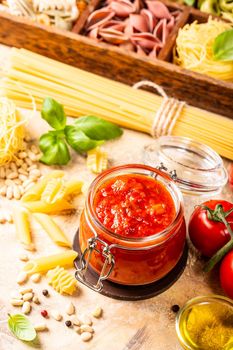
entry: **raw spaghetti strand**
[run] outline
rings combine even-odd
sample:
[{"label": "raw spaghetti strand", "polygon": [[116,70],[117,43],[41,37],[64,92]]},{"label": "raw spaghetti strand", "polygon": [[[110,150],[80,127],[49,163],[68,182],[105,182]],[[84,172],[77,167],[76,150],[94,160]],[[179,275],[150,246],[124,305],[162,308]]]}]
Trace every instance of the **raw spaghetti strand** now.
[{"label": "raw spaghetti strand", "polygon": [[186,24],[183,28],[180,29],[176,40],[176,46],[174,50],[174,63],[184,68],[188,69],[211,76],[215,78],[227,81],[233,81],[233,61],[226,62],[214,60],[213,55],[213,49],[212,49],[215,38],[221,33],[232,28],[233,28],[233,24],[210,18],[207,23],[197,23],[197,21],[190,24]]},{"label": "raw spaghetti strand", "polygon": [[[14,100],[17,106],[30,109],[31,105],[30,97],[14,82],[18,82],[25,90],[30,91],[38,107],[40,110],[44,97],[49,96],[54,98],[64,105],[65,110],[68,115],[75,117],[92,114],[118,124],[124,127],[148,133],[151,133],[152,126],[157,112],[162,104],[163,97],[144,90],[138,90],[126,85],[65,64],[42,56],[23,49],[12,49],[12,53],[9,60],[10,66],[5,72],[5,77],[2,83],[2,91],[10,98]],[[189,137],[206,144],[214,149],[223,156],[233,160],[233,120],[225,117],[190,106],[184,105],[173,120],[172,130],[171,134],[177,136],[184,136]]]}]

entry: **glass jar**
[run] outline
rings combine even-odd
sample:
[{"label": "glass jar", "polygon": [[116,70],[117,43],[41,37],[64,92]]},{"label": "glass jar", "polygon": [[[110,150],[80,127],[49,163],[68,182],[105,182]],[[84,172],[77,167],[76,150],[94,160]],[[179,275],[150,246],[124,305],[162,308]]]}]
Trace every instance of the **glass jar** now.
[{"label": "glass jar", "polygon": [[[98,290],[102,287],[101,281],[107,278],[111,281],[119,284],[128,285],[142,285],[151,283],[160,279],[169,273],[177,263],[182,255],[185,243],[186,233],[182,195],[172,178],[167,174],[158,169],[143,165],[132,164],[115,167],[103,173],[96,178],[90,187],[85,208],[81,216],[79,235],[79,241],[81,250],[83,254],[83,272],[89,263],[91,267],[101,277],[96,286],[90,285],[92,289]],[[168,227],[162,231],[151,236],[136,238],[130,238],[115,234],[104,227],[97,217],[93,203],[98,190],[108,179],[125,174],[139,174],[154,178],[162,183],[166,188],[172,197],[175,207],[176,214],[174,219]],[[87,284],[84,274],[82,275],[83,281]]]},{"label": "glass jar", "polygon": [[176,330],[180,343],[185,350],[203,350],[214,349],[229,350],[233,349],[233,301],[220,295],[212,295],[208,296],[202,296],[191,299],[180,310],[176,318]]}]

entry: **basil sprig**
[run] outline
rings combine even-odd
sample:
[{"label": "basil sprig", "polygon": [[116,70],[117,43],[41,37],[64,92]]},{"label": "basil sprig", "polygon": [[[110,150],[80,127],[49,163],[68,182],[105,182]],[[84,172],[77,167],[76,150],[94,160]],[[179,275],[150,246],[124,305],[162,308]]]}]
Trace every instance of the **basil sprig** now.
[{"label": "basil sprig", "polygon": [[80,154],[84,154],[88,151],[102,144],[107,140],[113,139],[121,136],[123,132],[118,126],[95,116],[83,116],[76,120],[73,125],[66,125],[67,118],[66,117],[63,106],[53,99],[49,97],[44,100],[41,113],[43,119],[46,120],[49,125],[56,129],[40,136],[39,147],[43,154],[40,161],[48,165],[66,165],[71,159],[68,145]]},{"label": "basil sprig", "polygon": [[14,335],[14,336],[23,341],[33,341],[36,337],[37,336],[36,332],[34,328],[27,317],[22,314],[16,314],[10,315],[9,313],[8,326],[9,328]]},{"label": "basil sprig", "polygon": [[215,39],[213,46],[213,56],[215,60],[226,61],[233,61],[233,29],[232,29],[225,31],[218,35]]}]

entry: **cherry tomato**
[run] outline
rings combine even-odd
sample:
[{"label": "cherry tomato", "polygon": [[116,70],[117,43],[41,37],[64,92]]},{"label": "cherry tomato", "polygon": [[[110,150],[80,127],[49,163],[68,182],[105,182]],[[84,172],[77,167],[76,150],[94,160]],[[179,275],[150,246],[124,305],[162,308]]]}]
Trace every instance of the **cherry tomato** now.
[{"label": "cherry tomato", "polygon": [[[195,209],[191,216],[189,223],[189,235],[191,240],[193,244],[204,256],[211,257],[222,247],[229,241],[231,237],[224,224],[224,223],[212,220],[208,218],[207,214],[207,210],[201,206],[205,206],[213,210],[214,210],[217,204],[221,204],[225,212],[233,208],[233,204],[229,202],[222,200],[210,200],[195,208]],[[233,230],[233,213],[230,213],[226,218],[230,225]]]},{"label": "cherry tomato", "polygon": [[229,297],[233,299],[233,250],[226,255],[222,261],[220,268],[220,280],[222,288],[224,291]]}]

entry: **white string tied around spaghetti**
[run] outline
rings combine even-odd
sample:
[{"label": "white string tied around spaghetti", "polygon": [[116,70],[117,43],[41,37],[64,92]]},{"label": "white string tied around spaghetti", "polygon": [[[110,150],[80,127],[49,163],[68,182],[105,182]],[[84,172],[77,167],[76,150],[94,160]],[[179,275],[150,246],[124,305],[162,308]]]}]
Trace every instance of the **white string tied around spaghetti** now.
[{"label": "white string tied around spaghetti", "polygon": [[151,132],[152,137],[156,138],[167,135],[171,135],[176,122],[185,104],[185,102],[174,98],[170,98],[163,89],[163,88],[153,82],[144,80],[137,83],[133,85],[133,88],[138,89],[145,86],[150,87],[156,90],[163,98],[163,100],[160,106],[155,115],[155,117],[152,125]]}]

